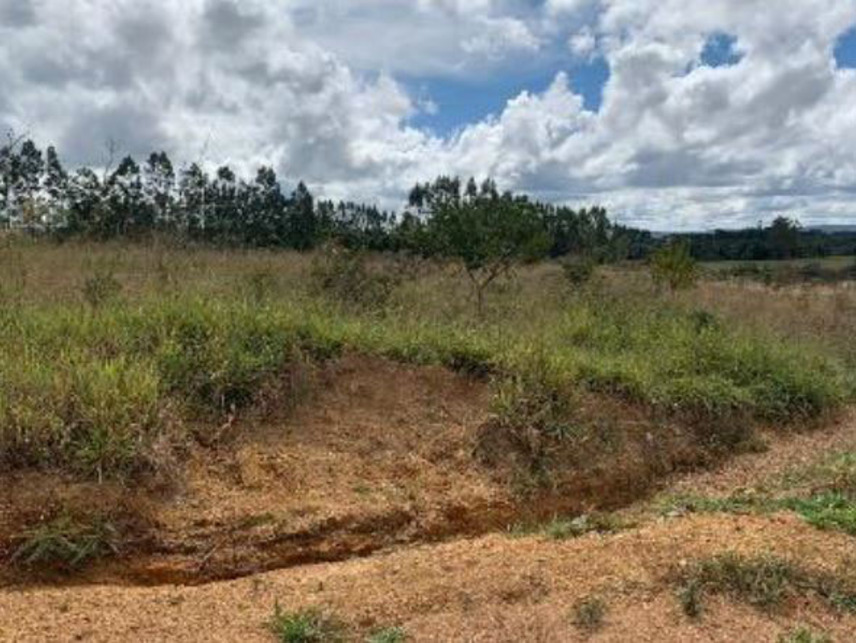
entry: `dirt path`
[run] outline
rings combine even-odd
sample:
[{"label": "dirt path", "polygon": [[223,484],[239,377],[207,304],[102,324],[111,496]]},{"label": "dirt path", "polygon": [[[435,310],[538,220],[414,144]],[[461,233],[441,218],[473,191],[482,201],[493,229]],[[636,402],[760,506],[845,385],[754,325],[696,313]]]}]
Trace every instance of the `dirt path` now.
[{"label": "dirt path", "polygon": [[854,629],[854,616],[838,614],[813,601],[793,600],[783,611],[769,614],[713,596],[698,623],[683,615],[664,576],[673,565],[727,550],[745,553],[776,551],[779,555],[817,569],[834,570],[853,549],[853,537],[819,532],[792,516],[761,517],[724,515],[691,517],[649,524],[633,531],[607,536],[592,535],[564,541],[494,535],[436,545],[423,545],[357,560],[300,567],[198,586],[38,588],[0,593],[0,641],[56,641],[69,640],[272,641],[265,627],[276,601],[287,610],[319,605],[336,613],[355,632],[366,632],[377,626],[400,625],[417,641],[576,641],[581,635],[570,622],[574,603],[595,593],[603,597],[608,607],[605,625],[594,640],[618,641],[711,640],[773,641],[793,623],[809,623],[834,635],[836,640],[848,640]]}]

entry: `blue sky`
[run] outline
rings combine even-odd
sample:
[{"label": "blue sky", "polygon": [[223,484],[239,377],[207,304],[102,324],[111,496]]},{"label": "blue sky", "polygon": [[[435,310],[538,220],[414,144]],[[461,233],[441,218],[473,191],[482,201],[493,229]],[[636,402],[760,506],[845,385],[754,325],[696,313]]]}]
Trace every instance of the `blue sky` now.
[{"label": "blue sky", "polygon": [[[568,51],[542,58],[539,65],[527,60],[522,66],[483,76],[403,78],[408,90],[419,102],[432,101],[431,111],[421,110],[410,119],[411,124],[442,136],[449,136],[469,124],[500,113],[508,101],[523,92],[539,93],[547,89],[559,71],[567,72],[573,91],[582,96],[584,109],[596,112],[600,109],[603,89],[610,76],[609,65],[603,56],[577,57]],[[724,32],[713,32],[707,38],[699,57],[691,66],[702,65],[717,67],[737,64],[743,56],[735,36]],[[855,68],[855,28],[852,26],[835,39],[832,46],[835,65],[839,68]]]}]

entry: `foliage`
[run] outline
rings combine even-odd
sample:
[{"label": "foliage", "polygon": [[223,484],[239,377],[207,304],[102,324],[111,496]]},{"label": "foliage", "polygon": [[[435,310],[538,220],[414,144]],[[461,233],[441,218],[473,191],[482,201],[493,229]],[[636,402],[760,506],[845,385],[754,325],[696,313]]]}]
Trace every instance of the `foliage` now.
[{"label": "foliage", "polygon": [[486,180],[478,190],[472,178],[462,194],[459,180],[441,176],[432,184],[417,187],[411,194],[411,203],[429,213],[428,235],[433,250],[440,255],[460,260],[472,284],[477,300],[477,310],[482,314],[485,289],[499,277],[507,274],[516,263],[535,260],[546,252],[549,243],[538,208],[525,197],[515,197],[508,193],[500,195],[492,182]]},{"label": "foliage", "polygon": [[730,552],[702,560],[676,573],[675,579],[678,584],[677,596],[686,614],[694,618],[702,612],[704,596],[708,592],[728,594],[757,608],[771,610],[781,605],[788,596],[795,593],[812,593],[827,601],[831,606],[839,608],[845,606],[853,610],[854,598],[853,578],[837,577],[826,572],[806,570],[788,561],[771,556],[745,557]]},{"label": "foliage", "polygon": [[281,643],[333,643],[344,640],[344,629],[341,623],[332,616],[318,609],[304,609],[292,612],[284,611],[279,604],[275,604],[274,614],[269,623],[269,627]]},{"label": "foliage", "polygon": [[371,310],[384,307],[400,280],[398,275],[378,269],[373,269],[364,251],[329,245],[317,256],[312,268],[311,279],[319,293],[334,302]]},{"label": "foliage", "polygon": [[400,627],[387,627],[375,631],[366,639],[366,643],[404,643],[407,639],[407,635],[404,629]]},{"label": "foliage", "polygon": [[573,620],[575,625],[584,631],[592,632],[600,628],[603,624],[607,609],[606,603],[600,597],[587,597],[574,606],[574,615]]},{"label": "foliage", "polygon": [[[790,343],[769,332],[737,328],[652,295],[617,298],[605,293],[570,293],[525,288],[523,306],[505,296],[495,299],[496,319],[478,322],[466,300],[467,283],[438,270],[396,286],[394,305],[340,305],[349,289],[340,296],[317,291],[305,278],[310,260],[301,257],[291,276],[267,253],[210,253],[221,270],[240,273],[237,289],[193,250],[173,269],[184,276],[165,294],[155,273],[164,253],[136,246],[127,251],[150,268],[117,260],[127,285],[123,298],[83,310],[77,289],[78,271],[91,271],[92,259],[83,260],[77,247],[50,250],[50,258],[62,250],[63,261],[50,260],[50,275],[33,263],[32,256],[46,250],[38,246],[9,255],[10,264],[30,266],[27,284],[12,306],[0,306],[0,448],[0,464],[9,467],[53,466],[88,477],[121,477],[158,468],[163,453],[179,454],[187,439],[206,439],[208,428],[254,404],[271,385],[310,361],[327,359],[345,349],[413,363],[443,365],[477,377],[496,377],[496,420],[538,448],[560,448],[560,441],[577,440],[585,429],[574,401],[587,391],[621,398],[655,412],[690,421],[717,436],[730,426],[748,427],[752,420],[794,421],[814,417],[847,401],[854,387],[850,372],[840,362],[806,342]],[[66,294],[50,289],[63,277],[70,287]],[[368,256],[367,271],[386,264]],[[30,283],[47,283],[43,290]],[[295,395],[284,388],[278,395]]]},{"label": "foliage", "polygon": [[86,524],[75,521],[71,516],[64,514],[25,531],[17,538],[18,544],[11,558],[12,562],[32,566],[58,566],[69,569],[78,568],[93,559],[116,554],[118,537],[115,526],[107,520],[96,520]]},{"label": "foliage", "polygon": [[671,291],[689,288],[695,283],[697,275],[695,263],[690,253],[690,245],[682,241],[673,241],[666,244],[653,253],[650,258],[650,266],[652,277],[656,284],[668,286]]}]

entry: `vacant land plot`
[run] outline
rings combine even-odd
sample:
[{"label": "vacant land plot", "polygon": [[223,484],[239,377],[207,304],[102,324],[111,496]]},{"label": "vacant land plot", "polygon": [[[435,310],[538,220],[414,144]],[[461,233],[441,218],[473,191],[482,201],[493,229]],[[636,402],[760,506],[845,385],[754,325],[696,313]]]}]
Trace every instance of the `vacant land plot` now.
[{"label": "vacant land plot", "polygon": [[854,284],[772,288],[759,283],[705,281],[684,293],[660,292],[641,267],[601,268],[581,284],[552,262],[529,266],[487,291],[483,311],[476,308],[466,276],[444,263],[337,252],[248,252],[146,245],[13,244],[0,249],[0,265],[9,277],[0,289],[0,581],[0,612],[17,616],[3,622],[0,638],[56,638],[57,633],[103,641],[131,635],[193,640],[204,627],[215,639],[302,640],[291,633],[323,632],[324,640],[522,640],[573,640],[580,637],[656,640],[664,630],[681,639],[799,636],[800,628],[839,639],[853,629],[854,448],[853,431]]}]

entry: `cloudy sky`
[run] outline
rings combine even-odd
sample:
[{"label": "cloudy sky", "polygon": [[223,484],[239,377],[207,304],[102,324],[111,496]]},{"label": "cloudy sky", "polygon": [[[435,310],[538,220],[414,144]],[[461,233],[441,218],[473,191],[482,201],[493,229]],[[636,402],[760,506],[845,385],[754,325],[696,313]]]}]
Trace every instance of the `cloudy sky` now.
[{"label": "cloudy sky", "polygon": [[695,229],[753,224],[785,212],[807,223],[855,222],[855,12],[852,0],[261,0],[0,0],[0,127],[28,133],[41,144],[55,143],[67,165],[103,163],[106,140],[116,140],[121,151],[140,157],[154,149],[165,149],[177,165],[200,160],[212,167],[226,162],[247,175],[259,164],[273,164],[287,189],[300,177],[318,194],[397,206],[412,183],[444,173],[495,177],[501,187],[526,191],[556,202],[604,204],[618,220],[655,229]]}]

